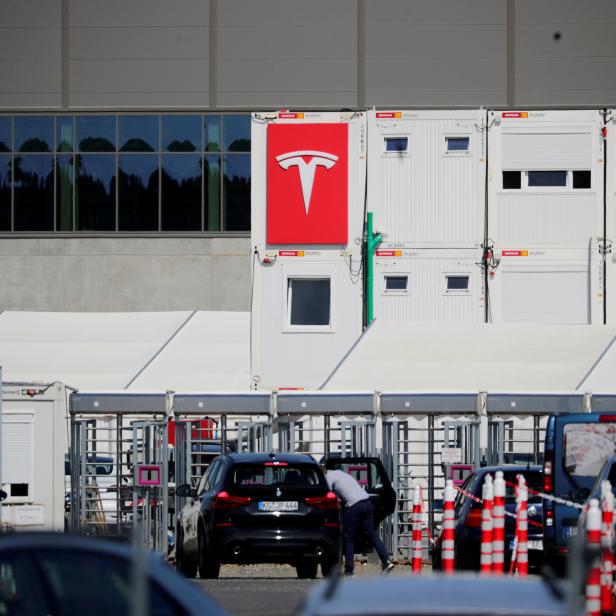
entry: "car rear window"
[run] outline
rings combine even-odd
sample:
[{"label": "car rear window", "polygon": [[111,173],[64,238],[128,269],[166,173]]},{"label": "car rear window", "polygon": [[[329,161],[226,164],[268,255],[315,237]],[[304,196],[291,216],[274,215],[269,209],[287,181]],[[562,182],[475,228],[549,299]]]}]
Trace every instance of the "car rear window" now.
[{"label": "car rear window", "polygon": [[515,485],[518,481],[518,475],[520,474],[524,476],[528,489],[528,502],[539,502],[541,498],[532,492],[538,492],[543,490],[542,483],[542,473],[535,471],[526,471],[505,472],[504,476],[506,483],[506,502],[512,503],[515,502],[516,497],[515,492]]},{"label": "car rear window", "polygon": [[609,457],[614,451],[616,444],[616,423],[608,422],[604,423],[572,423],[564,426],[564,444],[563,453],[565,470],[572,478],[596,477]]},{"label": "car rear window", "polygon": [[317,467],[305,464],[297,464],[271,465],[272,463],[248,464],[235,466],[232,472],[231,483],[236,486],[249,487],[266,487],[276,485],[290,485],[311,487],[320,485],[322,475]]}]

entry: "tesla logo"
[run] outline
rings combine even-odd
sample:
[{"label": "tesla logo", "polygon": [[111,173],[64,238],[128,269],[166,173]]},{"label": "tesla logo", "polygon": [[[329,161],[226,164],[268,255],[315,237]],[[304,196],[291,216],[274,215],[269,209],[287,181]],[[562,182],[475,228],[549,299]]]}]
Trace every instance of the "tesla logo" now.
[{"label": "tesla logo", "polygon": [[[281,167],[286,170],[293,166],[298,167],[306,215],[308,215],[313,185],[317,166],[322,166],[329,170],[335,165],[338,160],[338,156],[324,152],[312,151],[299,151],[282,154],[276,157],[276,160]],[[309,158],[308,162],[304,158]]]},{"label": "tesla logo", "polygon": [[347,123],[294,123],[270,124],[267,129],[267,242],[271,244],[303,245],[314,244],[346,244],[348,239],[349,147],[349,131]]},{"label": "tesla logo", "polygon": [[280,488],[276,488],[276,489],[275,493],[276,497],[281,497],[282,495],[282,490],[281,492]]}]

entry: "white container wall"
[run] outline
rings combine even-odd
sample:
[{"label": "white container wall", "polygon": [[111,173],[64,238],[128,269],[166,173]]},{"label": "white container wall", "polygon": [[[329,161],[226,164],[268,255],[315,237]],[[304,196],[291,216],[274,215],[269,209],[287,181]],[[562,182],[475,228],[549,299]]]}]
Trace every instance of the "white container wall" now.
[{"label": "white container wall", "polygon": [[368,167],[368,211],[374,212],[374,228],[384,235],[383,247],[475,247],[481,245],[484,235],[485,201],[486,111],[478,110],[398,111],[370,111],[368,117],[369,152]]},{"label": "white container wall", "polygon": [[375,318],[380,319],[422,321],[471,322],[480,323],[485,321],[484,281],[480,249],[378,249],[375,261]]},{"label": "white container wall", "polygon": [[607,133],[607,163],[606,186],[606,236],[607,252],[605,256],[606,262],[606,318],[607,324],[612,325],[616,324],[616,109],[608,110],[606,127]]},{"label": "white container wall", "polygon": [[597,242],[593,242],[585,249],[536,249],[520,247],[495,252],[500,264],[489,274],[489,322],[500,323],[591,324],[603,323],[603,288],[602,265]]}]

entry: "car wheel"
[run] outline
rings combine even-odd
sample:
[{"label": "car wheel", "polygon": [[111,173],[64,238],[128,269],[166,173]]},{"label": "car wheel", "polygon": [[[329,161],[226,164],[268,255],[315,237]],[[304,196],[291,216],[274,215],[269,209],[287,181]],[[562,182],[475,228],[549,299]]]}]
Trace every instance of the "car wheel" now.
[{"label": "car wheel", "polygon": [[220,563],[211,552],[208,552],[204,534],[202,530],[200,530],[198,536],[198,564],[200,577],[203,579],[207,579],[218,578],[220,570]]},{"label": "car wheel", "polygon": [[313,579],[317,577],[318,563],[316,560],[305,560],[299,562],[296,566],[297,576],[301,579]]},{"label": "car wheel", "polygon": [[176,538],[176,569],[188,578],[195,578],[197,573],[197,566],[198,564],[196,560],[190,560],[185,557],[183,546],[183,537],[182,533],[178,531]]}]

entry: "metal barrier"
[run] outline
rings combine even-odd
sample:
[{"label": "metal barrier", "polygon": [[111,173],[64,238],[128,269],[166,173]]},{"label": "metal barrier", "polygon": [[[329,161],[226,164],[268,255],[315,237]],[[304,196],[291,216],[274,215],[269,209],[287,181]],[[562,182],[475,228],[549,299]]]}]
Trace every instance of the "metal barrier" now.
[{"label": "metal barrier", "polygon": [[70,464],[71,480],[70,503],[70,528],[72,532],[96,535],[133,537],[138,531],[140,540],[154,550],[163,553],[167,551],[168,482],[167,449],[167,421],[169,413],[169,396],[165,394],[75,393],[70,395],[71,435]]}]

